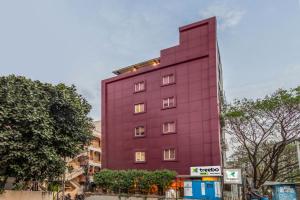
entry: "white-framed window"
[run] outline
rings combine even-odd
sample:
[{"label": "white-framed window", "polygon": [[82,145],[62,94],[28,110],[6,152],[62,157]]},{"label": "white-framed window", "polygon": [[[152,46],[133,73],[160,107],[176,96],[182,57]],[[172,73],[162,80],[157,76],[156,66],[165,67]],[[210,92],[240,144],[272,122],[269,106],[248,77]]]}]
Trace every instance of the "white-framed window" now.
[{"label": "white-framed window", "polygon": [[175,82],[175,78],[174,74],[167,74],[169,75],[164,75],[162,78],[162,84],[165,85],[171,84]]},{"label": "white-framed window", "polygon": [[176,131],[176,127],[175,122],[166,122],[164,123],[163,124],[163,132],[164,134],[171,133],[175,133]]},{"label": "white-framed window", "polygon": [[145,89],[145,81],[140,81],[142,82],[138,82],[134,84],[134,91],[137,92],[144,91]]},{"label": "white-framed window", "polygon": [[145,127],[143,126],[137,126],[139,127],[135,127],[134,131],[135,137],[140,137],[145,136]]},{"label": "white-framed window", "polygon": [[145,112],[145,104],[143,103],[138,103],[140,104],[135,104],[134,107],[134,113],[141,113]]},{"label": "white-framed window", "polygon": [[164,153],[164,160],[166,161],[175,160],[176,158],[176,152],[174,148],[169,148],[171,149],[165,149],[163,153]]},{"label": "white-framed window", "polygon": [[145,152],[141,151],[137,151],[139,152],[135,152],[135,162],[145,162],[146,161]]},{"label": "white-framed window", "polygon": [[163,103],[162,101],[163,105],[163,108],[171,108],[175,106],[175,97],[170,97],[163,99]]}]

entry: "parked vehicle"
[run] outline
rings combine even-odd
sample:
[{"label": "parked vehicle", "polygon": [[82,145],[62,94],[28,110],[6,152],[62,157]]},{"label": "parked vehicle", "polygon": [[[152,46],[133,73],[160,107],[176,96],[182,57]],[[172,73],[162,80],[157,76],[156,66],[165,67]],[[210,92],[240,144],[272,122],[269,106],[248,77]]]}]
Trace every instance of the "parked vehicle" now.
[{"label": "parked vehicle", "polygon": [[64,200],[71,200],[71,196],[72,195],[68,194],[64,197]]},{"label": "parked vehicle", "polygon": [[246,199],[249,200],[269,200],[269,198],[264,196],[258,193],[260,192],[256,191],[252,191],[251,188],[249,188],[247,193],[246,195]]},{"label": "parked vehicle", "polygon": [[75,196],[75,200],[84,200],[85,198],[84,194],[80,194]]}]

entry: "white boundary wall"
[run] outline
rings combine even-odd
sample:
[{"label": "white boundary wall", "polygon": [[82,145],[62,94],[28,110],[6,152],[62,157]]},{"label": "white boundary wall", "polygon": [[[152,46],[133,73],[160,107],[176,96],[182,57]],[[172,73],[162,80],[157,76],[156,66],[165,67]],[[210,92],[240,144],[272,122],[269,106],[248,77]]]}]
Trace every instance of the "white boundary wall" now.
[{"label": "white boundary wall", "polygon": [[21,191],[9,190],[5,190],[4,193],[0,194],[0,200],[52,200],[53,198],[53,196],[51,192],[33,191]]}]

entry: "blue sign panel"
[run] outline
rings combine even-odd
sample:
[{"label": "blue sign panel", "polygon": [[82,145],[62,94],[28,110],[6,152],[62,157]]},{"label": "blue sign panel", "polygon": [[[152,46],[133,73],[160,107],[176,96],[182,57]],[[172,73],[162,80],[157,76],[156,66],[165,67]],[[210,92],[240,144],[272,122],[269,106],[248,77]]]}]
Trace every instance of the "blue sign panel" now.
[{"label": "blue sign panel", "polygon": [[220,200],[221,198],[221,183],[218,181],[205,181],[197,180],[193,180],[191,181],[185,181],[184,184],[184,198],[187,199],[197,199],[216,200]]},{"label": "blue sign panel", "polygon": [[297,200],[296,194],[296,190],[294,185],[278,185],[274,186],[274,194],[273,192],[274,198],[276,200]]}]

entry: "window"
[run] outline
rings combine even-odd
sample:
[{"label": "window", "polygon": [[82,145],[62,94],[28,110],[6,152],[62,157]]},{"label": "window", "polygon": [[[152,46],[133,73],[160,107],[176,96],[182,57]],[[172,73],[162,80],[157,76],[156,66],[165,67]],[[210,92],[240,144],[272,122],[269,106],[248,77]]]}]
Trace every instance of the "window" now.
[{"label": "window", "polygon": [[165,149],[164,152],[164,160],[166,161],[175,160],[176,158],[175,151],[176,150],[172,148],[170,149]]},{"label": "window", "polygon": [[101,160],[101,156],[99,152],[96,152],[95,151],[94,156],[93,160],[97,162],[100,162]]},{"label": "window", "polygon": [[145,162],[146,161],[145,156],[145,152],[139,151],[141,152],[135,152],[135,162]]},{"label": "window", "polygon": [[163,109],[168,108],[176,107],[175,106],[175,97],[169,97],[164,99],[163,100]]},{"label": "window", "polygon": [[171,74],[163,76],[162,81],[163,85],[167,85],[170,84],[175,83],[175,78],[174,74]]},{"label": "window", "polygon": [[141,113],[145,112],[145,104],[143,103],[138,103],[140,104],[135,104],[134,107],[134,113]]},{"label": "window", "polygon": [[171,133],[175,133],[176,131],[176,129],[175,122],[167,122],[163,124],[163,132],[164,134]]},{"label": "window", "polygon": [[137,127],[136,127],[134,131],[135,135],[135,137],[140,137],[145,136],[145,127],[143,126],[139,126]]},{"label": "window", "polygon": [[140,82],[136,83],[134,85],[134,91],[137,92],[144,91],[145,89],[145,81]]}]

